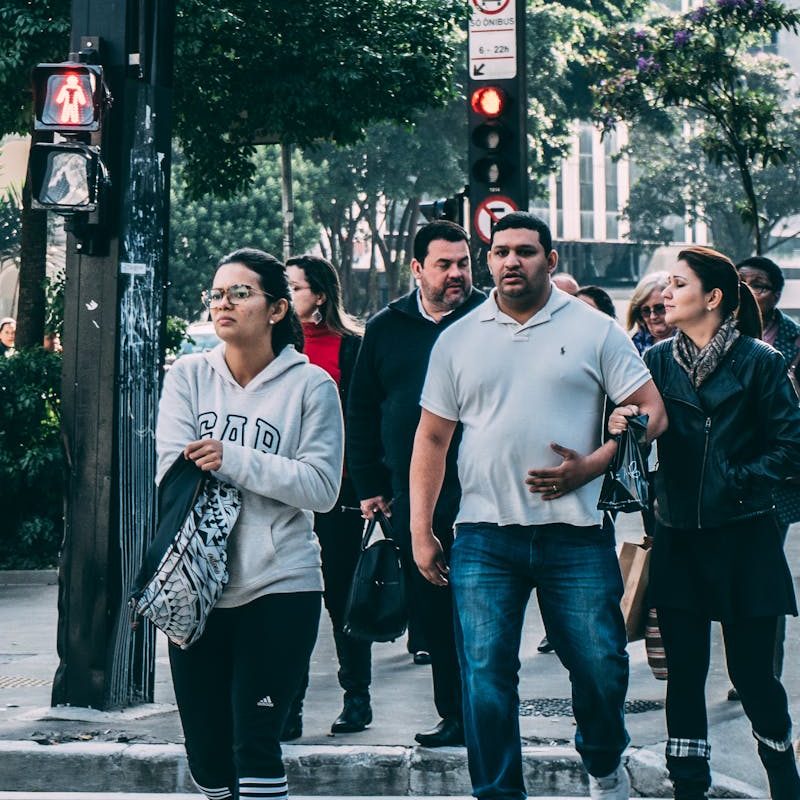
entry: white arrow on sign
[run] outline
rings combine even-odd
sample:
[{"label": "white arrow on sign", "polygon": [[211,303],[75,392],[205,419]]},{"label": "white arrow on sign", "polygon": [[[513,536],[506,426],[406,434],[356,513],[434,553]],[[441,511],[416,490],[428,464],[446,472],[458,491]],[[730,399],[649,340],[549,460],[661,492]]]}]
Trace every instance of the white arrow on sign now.
[{"label": "white arrow on sign", "polygon": [[472,80],[493,80],[515,78],[517,71],[516,38],[516,22],[514,6],[510,7],[512,0],[473,0],[473,13],[469,28],[469,73]]}]

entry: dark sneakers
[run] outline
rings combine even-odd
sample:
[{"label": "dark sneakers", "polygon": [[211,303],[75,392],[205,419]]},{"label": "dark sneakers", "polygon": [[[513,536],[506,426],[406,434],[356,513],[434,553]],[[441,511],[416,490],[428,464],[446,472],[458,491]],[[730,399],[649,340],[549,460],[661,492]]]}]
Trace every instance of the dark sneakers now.
[{"label": "dark sneakers", "polygon": [[363,731],[372,721],[372,714],[369,695],[356,695],[358,696],[345,697],[343,709],[330,728],[332,733],[353,733]]},{"label": "dark sneakers", "polygon": [[425,747],[433,748],[447,746],[463,746],[465,742],[462,722],[458,719],[454,717],[448,717],[441,720],[432,730],[418,733],[414,737],[416,742]]}]

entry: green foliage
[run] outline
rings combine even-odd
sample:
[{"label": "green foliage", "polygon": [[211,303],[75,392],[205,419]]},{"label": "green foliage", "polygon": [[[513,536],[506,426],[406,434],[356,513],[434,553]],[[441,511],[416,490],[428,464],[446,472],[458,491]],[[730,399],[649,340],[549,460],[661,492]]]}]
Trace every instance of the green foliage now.
[{"label": "green foliage", "polygon": [[610,27],[638,16],[647,3],[638,0],[528,0],[526,27],[528,74],[528,120],[529,164],[532,197],[546,186],[548,176],[559,168],[561,159],[569,154],[573,120],[588,117],[592,107],[590,54],[603,46]]},{"label": "green foliage", "polygon": [[0,568],[23,569],[50,567],[56,565],[63,524],[64,461],[60,441],[59,418],[59,396],[61,372],[61,355],[34,348],[0,360],[0,506],[3,510],[3,527],[0,536]]},{"label": "green foliage", "polygon": [[254,173],[251,143],[258,134],[304,146],[322,138],[344,144],[358,140],[368,125],[381,119],[408,123],[419,110],[443,104],[451,95],[451,76],[463,50],[455,35],[459,22],[467,16],[469,5],[465,0],[319,0],[313,3],[267,3],[238,1],[184,0],[178,5],[175,95],[176,109],[175,125],[185,153],[188,184],[196,191],[229,195],[244,188]]},{"label": "green foliage", "polygon": [[46,278],[45,285],[46,306],[45,321],[45,333],[58,335],[60,339],[63,335],[64,307],[64,295],[66,278],[64,268],[59,268],[52,277]]},{"label": "green foliage", "polygon": [[179,317],[173,316],[168,316],[166,322],[164,348],[166,354],[175,356],[187,337],[186,330],[188,325],[187,321]]},{"label": "green foliage", "polygon": [[617,28],[605,48],[595,53],[591,64],[600,78],[595,87],[595,117],[606,130],[612,129],[619,120],[645,124],[662,131],[670,129],[669,108],[695,110],[705,127],[699,142],[706,157],[718,166],[734,164],[747,203],[741,208],[743,221],[752,225],[756,251],[762,249],[761,218],[758,197],[753,185],[752,168],[757,161],[762,165],[786,162],[792,150],[778,128],[782,98],[780,93],[770,90],[770,69],[759,68],[768,56],[750,50],[769,41],[781,31],[799,31],[800,14],[775,0],[719,0],[685,14],[654,18],[647,26]]},{"label": "green foliage", "polygon": [[30,79],[32,66],[40,62],[64,60],[68,48],[70,24],[70,0],[5,0],[0,6],[0,85],[3,102],[0,106],[0,135],[11,133],[27,134],[30,130],[32,115],[32,100]]},{"label": "green foliage", "polygon": [[[639,176],[632,186],[626,214],[631,224],[631,239],[642,242],[669,241],[672,232],[663,228],[664,218],[669,215],[686,216],[692,222],[701,221],[708,225],[714,245],[737,261],[753,253],[753,226],[746,213],[748,205],[736,167],[730,163],[716,164],[706,158],[701,135],[689,138],[679,135],[643,133],[632,136],[631,157],[639,167]],[[792,159],[786,164],[755,164],[752,171],[753,185],[760,200],[764,241],[762,252],[766,253],[779,243],[785,220],[800,212],[800,161]],[[800,152],[800,110],[795,109],[781,115],[778,122],[780,135],[796,152]]]},{"label": "green foliage", "polygon": [[18,191],[12,190],[5,195],[0,196],[0,258],[14,257],[18,256],[21,242],[21,209],[22,201]]},{"label": "green foliage", "polygon": [[[255,246],[281,257],[282,251],[282,234],[280,160],[279,148],[272,146],[257,147],[252,160],[254,172],[251,187],[234,198],[226,200],[207,194],[196,200],[190,200],[184,158],[176,152],[173,162],[169,278],[168,313],[190,320],[195,320],[203,310],[200,300],[201,291],[207,287],[219,259],[228,252],[243,246]],[[295,248],[298,253],[309,249],[317,240],[318,230],[312,219],[312,198],[306,188],[305,178],[307,166],[298,153],[293,156],[293,171],[295,186]]]}]

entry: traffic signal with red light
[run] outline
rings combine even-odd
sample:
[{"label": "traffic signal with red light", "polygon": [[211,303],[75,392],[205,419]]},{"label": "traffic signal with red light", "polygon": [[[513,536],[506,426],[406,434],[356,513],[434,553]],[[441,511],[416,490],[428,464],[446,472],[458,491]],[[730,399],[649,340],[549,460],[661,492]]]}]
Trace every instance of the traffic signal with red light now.
[{"label": "traffic signal with red light", "polygon": [[[470,203],[473,210],[492,202],[494,197],[502,198],[508,205],[526,209],[527,187],[524,116],[514,95],[513,81],[504,81],[499,83],[483,83],[471,82],[472,89],[469,99],[469,141],[468,145],[470,193]],[[485,230],[478,229],[479,236],[486,242]]]},{"label": "traffic signal with red light", "polygon": [[[103,116],[111,100],[103,75],[103,66],[75,61],[37,65],[33,71],[34,121],[34,142],[31,148],[29,162],[33,207],[67,215],[84,212],[94,213],[93,218],[83,220],[94,225],[100,222],[99,213],[107,187],[108,175],[101,153]],[[48,133],[57,134],[58,141],[41,141],[53,138]]]}]

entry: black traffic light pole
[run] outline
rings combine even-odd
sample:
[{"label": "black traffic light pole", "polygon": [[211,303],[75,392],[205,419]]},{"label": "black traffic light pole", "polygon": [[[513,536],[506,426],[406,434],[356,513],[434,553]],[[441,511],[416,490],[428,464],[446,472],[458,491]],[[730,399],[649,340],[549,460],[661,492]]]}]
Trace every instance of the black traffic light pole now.
[{"label": "black traffic light pole", "polygon": [[174,6],[169,0],[73,0],[71,50],[78,53],[88,38],[97,43],[113,103],[103,122],[102,151],[112,184],[98,247],[94,236],[90,248],[72,233],[67,242],[62,399],[62,428],[69,469],[65,515],[65,536],[59,573],[58,669],[54,680],[52,703],[106,709],[153,700],[154,638],[150,625],[131,630],[126,602],[129,588],[154,529],[154,426],[160,382],[160,346],[167,264]]}]

